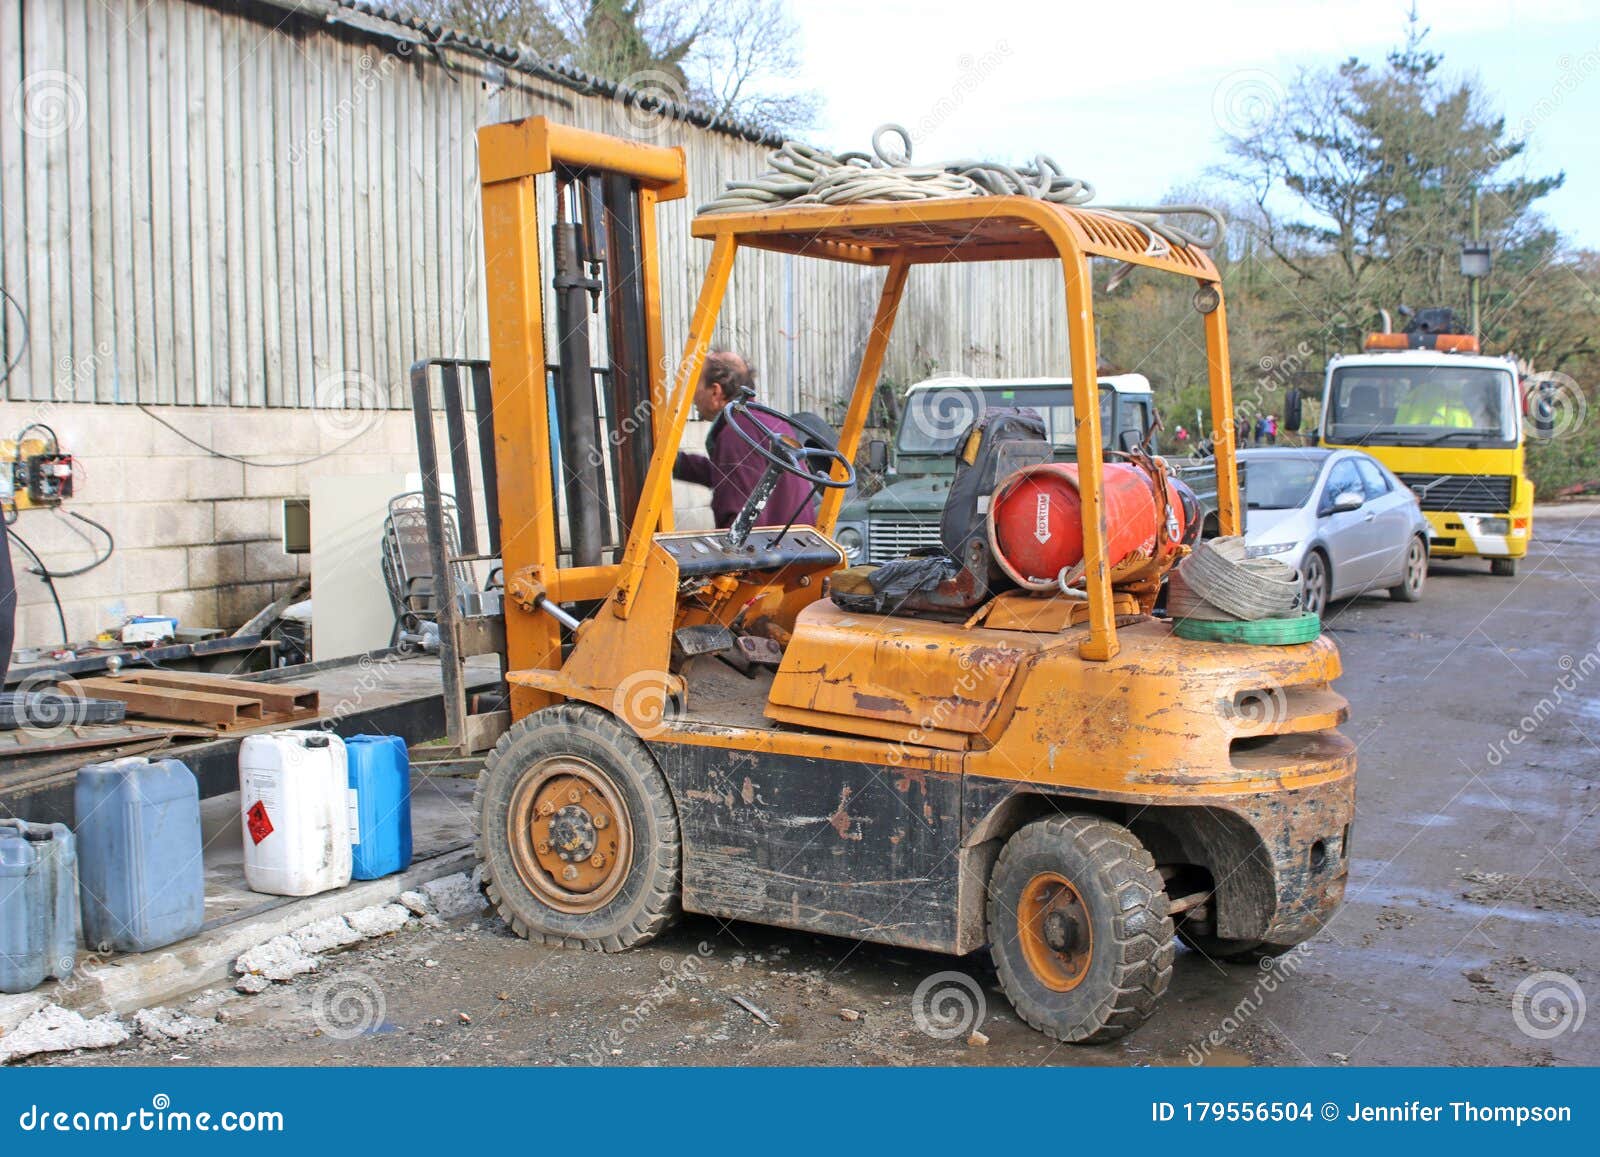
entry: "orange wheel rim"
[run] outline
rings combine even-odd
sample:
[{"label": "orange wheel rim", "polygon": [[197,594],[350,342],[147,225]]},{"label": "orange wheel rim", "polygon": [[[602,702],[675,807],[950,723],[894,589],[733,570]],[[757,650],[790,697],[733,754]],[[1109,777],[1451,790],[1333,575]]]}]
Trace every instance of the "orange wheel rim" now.
[{"label": "orange wheel rim", "polygon": [[539,762],[526,772],[513,791],[509,809],[508,838],[512,861],[521,880],[543,904],[562,912],[581,915],[601,908],[616,896],[627,877],[632,847],[631,820],[614,781],[595,765],[573,756],[557,756]]},{"label": "orange wheel rim", "polygon": [[1070,881],[1058,873],[1044,872],[1034,876],[1022,890],[1016,916],[1023,955],[1034,976],[1050,990],[1063,992],[1073,990],[1086,977],[1092,957],[1093,940],[1088,911],[1080,893]]}]

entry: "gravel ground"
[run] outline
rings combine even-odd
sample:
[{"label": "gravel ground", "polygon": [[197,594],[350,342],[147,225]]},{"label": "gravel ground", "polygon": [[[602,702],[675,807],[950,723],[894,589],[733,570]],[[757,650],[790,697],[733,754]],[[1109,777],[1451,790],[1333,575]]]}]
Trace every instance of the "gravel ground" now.
[{"label": "gravel ground", "polygon": [[[612,957],[526,945],[489,914],[395,935],[326,958],[320,972],[249,998],[222,991],[197,994],[180,1007],[221,1021],[198,1038],[36,1061],[47,1064],[461,1064],[978,1064],[982,1065],[1385,1064],[1535,1065],[1600,1063],[1600,1025],[1559,1015],[1596,988],[1595,950],[1600,935],[1600,506],[1541,511],[1533,552],[1516,579],[1491,578],[1484,563],[1435,564],[1423,603],[1400,605],[1380,595],[1336,605],[1329,623],[1343,650],[1351,736],[1360,743],[1359,808],[1348,902],[1327,932],[1274,970],[1219,965],[1181,949],[1171,986],[1154,1020],[1126,1039],[1100,1048],[1060,1047],[1019,1023],[982,956],[959,959],[692,917],[644,950]],[[967,1012],[951,1025],[918,1012],[931,1004],[936,1012]]]}]

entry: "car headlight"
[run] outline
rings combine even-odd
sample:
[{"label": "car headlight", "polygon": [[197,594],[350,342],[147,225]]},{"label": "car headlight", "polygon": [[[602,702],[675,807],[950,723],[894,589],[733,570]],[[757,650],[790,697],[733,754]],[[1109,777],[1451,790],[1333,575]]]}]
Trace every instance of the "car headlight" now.
[{"label": "car headlight", "polygon": [[1511,521],[1506,518],[1481,518],[1477,520],[1477,531],[1482,534],[1501,535],[1508,535],[1511,530]]},{"label": "car headlight", "polygon": [[1282,543],[1255,545],[1247,546],[1247,557],[1263,557],[1285,553],[1294,549],[1299,543],[1291,541]]},{"label": "car headlight", "polygon": [[863,556],[865,551],[865,538],[861,529],[856,526],[844,526],[836,532],[835,541],[844,553],[848,561],[855,562]]}]

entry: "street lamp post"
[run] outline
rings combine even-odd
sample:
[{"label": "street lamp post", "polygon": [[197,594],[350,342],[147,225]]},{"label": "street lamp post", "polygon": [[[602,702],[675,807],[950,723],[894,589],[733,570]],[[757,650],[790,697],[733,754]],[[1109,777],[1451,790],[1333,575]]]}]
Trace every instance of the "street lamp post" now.
[{"label": "street lamp post", "polygon": [[1477,188],[1474,186],[1471,192],[1471,210],[1472,240],[1461,247],[1460,268],[1461,274],[1469,280],[1472,337],[1476,342],[1480,337],[1481,281],[1491,273],[1492,261],[1489,246],[1482,243],[1480,235],[1480,219]]}]

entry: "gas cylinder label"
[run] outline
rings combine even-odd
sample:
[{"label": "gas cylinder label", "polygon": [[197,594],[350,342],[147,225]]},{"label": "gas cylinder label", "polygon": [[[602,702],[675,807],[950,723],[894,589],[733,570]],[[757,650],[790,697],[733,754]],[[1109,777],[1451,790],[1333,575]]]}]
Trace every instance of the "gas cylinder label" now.
[{"label": "gas cylinder label", "polygon": [[1050,495],[1046,492],[1042,491],[1037,494],[1035,537],[1039,543],[1047,543],[1051,537],[1049,517],[1050,509]]},{"label": "gas cylinder label", "polygon": [[348,823],[350,835],[350,844],[355,845],[361,844],[361,836],[359,812],[359,794],[356,788],[348,789],[347,800]]},{"label": "gas cylinder label", "polygon": [[247,829],[254,843],[259,845],[274,829],[264,802],[258,799],[246,812]]}]

